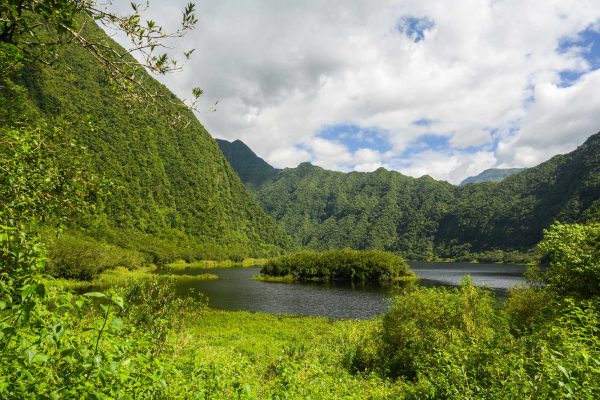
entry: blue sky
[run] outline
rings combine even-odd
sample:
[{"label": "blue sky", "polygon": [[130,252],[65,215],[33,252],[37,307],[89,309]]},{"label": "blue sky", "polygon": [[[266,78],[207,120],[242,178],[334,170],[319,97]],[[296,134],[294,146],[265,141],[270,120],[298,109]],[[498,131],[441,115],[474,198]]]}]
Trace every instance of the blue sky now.
[{"label": "blue sky", "polygon": [[[571,151],[600,128],[600,0],[531,0],[482,2],[477,0],[344,0],[285,2],[274,0],[204,0],[197,4],[199,24],[189,36],[178,41],[173,51],[195,48],[194,57],[181,72],[158,78],[182,98],[189,98],[190,87],[201,86],[205,106],[197,116],[214,137],[244,141],[259,155],[276,167],[292,167],[307,160],[328,169],[369,171],[383,166],[413,176],[429,175],[455,183],[486,168],[534,166],[556,154]],[[148,15],[167,27],[176,25],[185,0],[152,0]],[[127,10],[127,3],[112,6]],[[216,113],[210,106],[219,101]]]},{"label": "blue sky", "polygon": [[588,69],[580,70],[565,70],[560,72],[560,86],[565,87],[573,85],[579,78],[585,74],[600,68],[600,31],[597,26],[596,28],[589,27],[582,31],[574,38],[566,38],[562,39],[557,50],[560,54],[571,51],[575,49],[580,52],[582,58],[586,60],[589,65]]}]

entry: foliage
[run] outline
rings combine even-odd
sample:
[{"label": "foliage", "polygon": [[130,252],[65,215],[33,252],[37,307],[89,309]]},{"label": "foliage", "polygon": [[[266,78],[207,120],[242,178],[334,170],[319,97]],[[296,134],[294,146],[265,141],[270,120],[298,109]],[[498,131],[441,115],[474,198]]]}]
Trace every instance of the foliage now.
[{"label": "foliage", "polygon": [[[408,259],[430,260],[449,259],[460,261],[523,262],[534,261],[531,251],[542,238],[543,230],[555,222],[600,221],[600,133],[590,137],[585,143],[572,153],[555,157],[548,161],[496,183],[480,183],[458,187],[425,176],[417,179],[381,168],[369,173],[327,171],[307,163],[280,171],[258,187],[250,185],[264,209],[302,246],[320,250],[349,247],[359,249],[377,249],[395,252]],[[242,155],[225,153],[234,168],[248,182],[263,178],[265,168],[254,169],[249,166],[259,163],[256,156],[248,150]]]},{"label": "foliage", "polygon": [[[0,3],[0,43],[12,45],[29,60],[50,64],[62,56],[59,49],[70,43],[76,43],[100,64],[112,81],[123,89],[122,95],[136,97],[136,92],[128,90],[133,87],[143,92],[143,96],[138,96],[139,100],[159,102],[171,100],[167,96],[155,91],[145,83],[145,69],[160,74],[180,70],[177,59],[169,55],[166,51],[165,40],[181,37],[193,29],[197,22],[194,3],[188,3],[182,12],[181,27],[174,32],[165,32],[161,26],[152,20],[143,20],[143,13],[148,6],[143,7],[135,3],[131,3],[131,12],[127,14],[119,14],[108,11],[107,3],[91,0],[86,1],[64,0],[59,1],[37,0],[5,0]],[[128,50],[112,46],[103,34],[96,35],[82,34],[85,24],[93,24],[100,23],[112,31],[118,31],[130,40],[132,47]],[[191,91],[196,99],[202,94],[201,89],[195,88]],[[184,51],[185,60],[189,59],[194,50]],[[141,63],[132,57],[132,53],[137,55]]]},{"label": "foliage", "polygon": [[[151,283],[131,288],[122,295],[114,291],[103,293],[93,292],[79,297],[51,284],[42,274],[44,260],[39,246],[33,238],[17,234],[15,230],[4,227],[0,236],[2,276],[0,294],[0,397],[7,399],[38,398],[119,398],[140,396],[146,398],[165,396],[166,385],[163,373],[168,363],[159,355],[172,345],[167,339],[173,328],[184,324],[186,314],[192,309],[197,313],[204,307],[190,300],[173,298],[173,284],[157,278]],[[144,300],[143,304],[131,305],[138,300]]]},{"label": "foliage", "polygon": [[412,273],[403,259],[393,254],[375,250],[362,251],[346,249],[323,252],[302,252],[269,260],[261,269],[261,274],[276,277],[289,277],[296,281],[346,282],[359,283],[390,283],[404,276],[412,276]]},{"label": "foliage", "polygon": [[85,168],[86,156],[86,149],[81,147],[71,136],[67,126],[58,126],[51,128],[44,124],[33,127],[18,127],[0,126],[0,201],[2,208],[0,218],[23,221],[35,221],[45,224],[64,223],[75,215],[83,216],[93,211],[95,204],[95,197],[100,195],[104,189],[97,178]]},{"label": "foliage", "polygon": [[[164,113],[157,113],[152,108],[121,95],[118,87],[113,84],[102,67],[87,51],[77,44],[63,45],[56,49],[58,59],[50,66],[31,62],[21,57],[15,47],[3,44],[0,49],[5,57],[19,60],[21,67],[14,70],[0,94],[0,120],[6,122],[2,136],[11,139],[2,143],[2,159],[29,160],[18,152],[26,130],[37,134],[28,142],[45,144],[44,151],[30,160],[42,164],[36,169],[64,175],[66,181],[78,180],[111,183],[110,194],[104,193],[93,212],[94,218],[80,219],[74,225],[84,227],[88,236],[126,249],[139,251],[150,257],[152,262],[162,264],[181,258],[192,260],[201,258],[220,259],[232,256],[268,256],[280,254],[282,249],[290,246],[289,240],[245,190],[219,151],[217,145],[186,107],[161,85],[145,73],[143,84],[170,100],[160,103]],[[32,183],[31,188],[41,187],[39,193],[48,192],[36,181],[26,180],[24,172],[19,179],[12,174],[2,176],[0,191],[12,196],[10,183],[3,178],[8,176]],[[97,27],[87,23],[81,34],[104,38],[111,47],[120,49]],[[188,126],[173,121],[171,116],[183,112],[190,121]],[[53,170],[45,166],[52,160],[48,155],[51,150],[59,162]],[[62,196],[62,200],[77,203],[76,196]]]},{"label": "foliage", "polygon": [[548,285],[549,289],[561,294],[569,294],[590,297],[600,295],[600,223],[586,225],[576,224],[554,224],[545,232],[544,239],[538,246],[543,258],[550,263],[548,269],[543,276],[544,283]]},{"label": "foliage", "polygon": [[598,332],[600,313],[597,301],[554,300],[539,289],[514,291],[505,306],[496,303],[490,292],[464,284],[460,289],[416,288],[397,297],[392,308],[374,327],[355,338],[354,345],[348,346],[345,362],[352,372],[365,374],[373,371],[382,376],[395,378],[398,386],[402,388],[400,398],[419,399],[445,398],[449,399],[528,398],[571,398],[592,399],[600,395],[600,342]]},{"label": "foliage", "polygon": [[48,254],[50,260],[48,272],[54,276],[68,279],[91,280],[99,274],[108,269],[119,266],[134,269],[142,267],[148,263],[143,254],[133,250],[128,250],[112,245],[100,242],[76,233],[67,233],[56,239],[53,243]]},{"label": "foliage", "polygon": [[231,142],[224,140],[216,139],[220,149],[242,181],[247,186],[253,188],[257,188],[265,182],[271,179],[277,174],[277,170],[260,158],[245,144],[239,140]]},{"label": "foliage", "polygon": [[453,355],[462,351],[465,361],[473,357],[471,362],[475,363],[477,349],[483,346],[489,346],[497,340],[497,334],[502,331],[502,320],[498,317],[492,292],[472,286],[470,281],[464,281],[459,289],[439,288],[417,288],[411,289],[396,297],[392,307],[382,320],[378,339],[380,343],[372,359],[364,357],[364,353],[358,353],[354,361],[354,368],[360,370],[371,368],[379,370],[384,374],[394,377],[403,376],[407,378],[415,378],[421,368],[434,365],[441,352]]}]

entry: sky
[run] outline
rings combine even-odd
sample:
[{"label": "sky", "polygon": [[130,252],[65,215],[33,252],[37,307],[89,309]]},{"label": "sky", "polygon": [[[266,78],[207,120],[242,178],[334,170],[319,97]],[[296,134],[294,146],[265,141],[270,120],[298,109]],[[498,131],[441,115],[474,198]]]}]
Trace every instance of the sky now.
[{"label": "sky", "polygon": [[[276,0],[197,0],[196,4],[198,23],[194,31],[173,43],[172,55],[193,48],[195,52],[182,71],[157,78],[181,98],[191,98],[191,87],[198,86],[204,90],[197,117],[214,137],[230,140],[241,139],[270,164],[280,168],[296,166],[305,160],[328,169],[344,171],[372,171],[381,167],[417,177],[427,175],[454,183],[492,167],[533,167],[557,154],[571,151],[600,129],[600,0],[443,0],[439,1],[329,0],[282,1]],[[170,30],[176,29],[186,0],[152,0],[145,15]],[[127,13],[129,2],[115,1],[111,9]]]}]

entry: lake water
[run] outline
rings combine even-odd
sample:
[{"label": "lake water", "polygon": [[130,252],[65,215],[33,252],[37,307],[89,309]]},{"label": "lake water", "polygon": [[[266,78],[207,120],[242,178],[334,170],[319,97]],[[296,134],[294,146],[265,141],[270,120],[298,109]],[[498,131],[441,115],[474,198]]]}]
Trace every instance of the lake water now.
[{"label": "lake water", "polygon": [[[220,280],[204,281],[185,280],[178,282],[177,291],[183,295],[193,290],[205,294],[209,299],[209,306],[218,309],[255,311],[304,315],[324,316],[334,319],[367,319],[386,311],[394,293],[393,289],[374,287],[354,287],[347,285],[283,283],[256,281],[251,277],[259,274],[260,268],[224,268],[220,269],[189,269],[175,273],[191,275],[206,273],[219,275]],[[465,275],[470,274],[475,284],[488,286],[501,296],[505,294],[506,290],[524,282],[523,274],[526,267],[520,266],[489,264],[438,263],[410,263],[412,270],[421,278],[417,284],[425,286],[457,286]]]}]

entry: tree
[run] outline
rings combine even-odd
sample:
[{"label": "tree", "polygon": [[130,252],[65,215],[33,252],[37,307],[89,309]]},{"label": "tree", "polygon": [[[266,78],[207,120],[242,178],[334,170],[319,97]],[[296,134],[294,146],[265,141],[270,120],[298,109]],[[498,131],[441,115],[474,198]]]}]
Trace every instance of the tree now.
[{"label": "tree", "polygon": [[[0,43],[13,45],[29,59],[49,64],[57,57],[57,50],[64,44],[77,43],[93,55],[104,67],[110,78],[129,95],[136,93],[127,89],[133,87],[142,93],[141,99],[158,100],[159,94],[148,87],[144,82],[146,70],[154,73],[161,74],[179,70],[181,66],[176,57],[171,57],[167,51],[168,47],[166,43],[169,39],[182,37],[194,28],[197,22],[194,3],[188,3],[182,12],[180,27],[175,32],[167,32],[153,20],[144,20],[143,13],[148,7],[147,2],[144,6],[131,2],[131,13],[121,15],[107,10],[110,3],[93,0],[0,0]],[[90,37],[84,34],[86,25],[96,22],[110,31],[117,31],[126,35],[131,40],[131,46],[128,50],[120,48],[104,38]],[[193,103],[189,107],[194,108],[197,100],[202,93],[201,88],[192,88]],[[194,50],[183,51],[184,60],[189,59]],[[3,74],[0,70],[0,89],[2,86]]]}]

